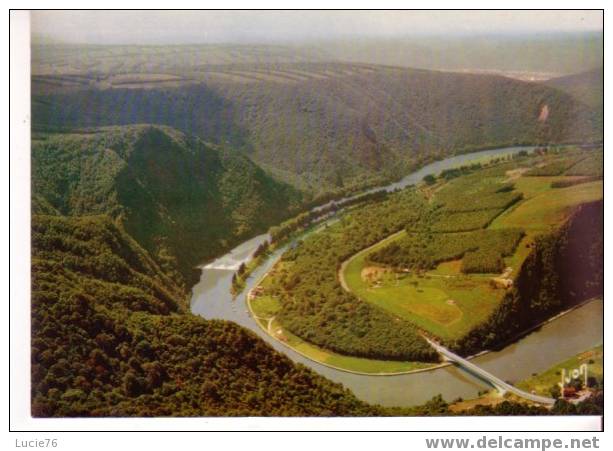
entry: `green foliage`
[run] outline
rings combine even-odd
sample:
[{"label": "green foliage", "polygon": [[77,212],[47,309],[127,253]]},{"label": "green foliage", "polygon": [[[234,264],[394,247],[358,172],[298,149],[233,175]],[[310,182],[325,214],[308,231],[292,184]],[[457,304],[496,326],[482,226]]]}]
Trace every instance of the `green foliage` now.
[{"label": "green foliage", "polygon": [[571,219],[560,228],[549,234],[537,237],[532,253],[525,259],[512,290],[506,294],[501,304],[488,320],[456,343],[451,344],[457,351],[466,354],[471,354],[486,347],[494,347],[524,330],[544,320],[553,314],[577,304],[582,301],[602,294],[604,281],[603,260],[603,200],[580,205],[575,212]]},{"label": "green foliage", "polygon": [[584,176],[603,177],[604,173],[604,158],[603,149],[593,151],[588,151],[587,157],[570,167],[565,173],[565,175],[574,176]]},{"label": "green foliage", "polygon": [[366,405],[341,386],[331,382],[276,352],[263,341],[235,324],[223,321],[208,321],[185,312],[187,294],[169,279],[141,247],[107,217],[85,217],[33,216],[32,334],[31,375],[32,414],[36,417],[113,416],[282,416],[381,415],[387,413],[382,409]]},{"label": "green foliage", "polygon": [[180,273],[174,275],[175,280],[192,280],[194,266],[219,254],[244,238],[265,230],[270,225],[287,217],[293,205],[297,204],[299,197],[294,190],[273,180],[244,156],[223,150],[211,148],[199,140],[165,127],[144,126],[99,129],[81,133],[44,135],[44,139],[33,140],[32,157],[32,174],[35,212],[46,213],[55,211],[67,215],[106,214],[120,221],[128,232],[146,249],[167,272],[178,269]]},{"label": "green foliage", "polygon": [[471,231],[485,228],[499,215],[505,210],[501,208],[496,208],[492,209],[486,209],[467,211],[457,211],[449,212],[444,210],[437,213],[436,220],[430,226],[431,232],[445,233]]},{"label": "green foliage", "polygon": [[521,199],[522,195],[514,190],[514,186],[505,182],[504,178],[498,175],[499,171],[506,166],[502,165],[453,180],[441,188],[436,194],[436,203],[442,206],[445,212],[466,212],[497,209],[504,210]]},{"label": "green foliage", "polygon": [[558,399],[561,395],[561,390],[559,385],[558,384],[554,384],[550,389],[550,396],[555,399]]},{"label": "green foliage", "polygon": [[423,181],[428,185],[433,185],[435,182],[436,184],[436,178],[434,175],[430,174],[427,175],[423,177]]},{"label": "green foliage", "polygon": [[[285,62],[257,64],[253,62],[235,67],[192,67],[191,56],[167,66],[161,74],[176,77],[174,82],[121,83],[117,79],[127,75],[125,71],[107,66],[108,60],[91,63],[78,69],[81,78],[67,75],[38,75],[33,78],[32,118],[35,130],[61,130],[85,127],[147,123],[167,125],[217,143],[223,143],[244,151],[277,177],[305,191],[318,194],[340,189],[346,190],[401,177],[412,168],[454,153],[489,147],[542,142],[597,141],[603,138],[590,108],[557,89],[496,76],[437,72],[360,64]],[[151,64],[147,61],[131,78],[145,79]],[[545,122],[537,121],[543,105],[548,105],[549,115]],[[51,63],[53,53],[44,56],[35,52],[34,60],[42,58]],[[91,76],[92,66],[101,66],[97,79]],[[63,53],[60,59],[64,65],[67,55]]]},{"label": "green foliage", "polygon": [[462,271],[466,273],[492,273],[501,271],[504,267],[502,258],[512,254],[523,235],[523,231],[516,229],[501,229],[499,230],[479,230],[471,232],[442,234],[432,233],[410,233],[401,239],[369,255],[369,260],[376,264],[384,264],[399,268],[408,268],[422,270],[433,269],[441,262],[462,258]]},{"label": "green foliage", "polygon": [[531,176],[556,176],[563,175],[590,176],[603,176],[603,154],[602,149],[598,150],[591,150],[571,149],[561,154],[555,152],[547,158],[544,164],[536,167],[527,172],[526,175]]},{"label": "green foliage", "polygon": [[540,167],[537,167],[532,169],[525,174],[528,176],[557,176],[562,174],[576,162],[570,161],[565,158],[562,159],[554,160]]},{"label": "green foliage", "polygon": [[601,66],[589,71],[548,80],[546,84],[561,90],[571,95],[576,99],[590,106],[602,117],[604,97],[604,82],[603,78],[605,69]]},{"label": "green foliage", "polygon": [[[34,216],[32,223],[32,239],[33,255],[32,260],[33,282],[33,292],[39,287],[49,301],[60,295],[53,287],[57,283],[56,279],[64,282],[75,292],[70,295],[81,296],[104,304],[109,308],[127,306],[132,310],[144,310],[154,313],[167,313],[185,310],[187,302],[183,288],[166,275],[155,261],[130,237],[106,216],[93,216],[74,218],[69,218],[58,216]],[[108,292],[98,300],[98,289],[108,288]]]},{"label": "green foliage", "polygon": [[551,183],[551,188],[565,188],[586,183],[595,182],[593,181],[601,180],[603,176],[586,176],[581,178],[573,179],[558,180]]},{"label": "green foliage", "polygon": [[505,267],[502,254],[499,253],[486,248],[480,248],[479,250],[467,252],[463,257],[461,271],[464,273],[500,273]]},{"label": "green foliage", "polygon": [[350,197],[337,201],[332,200],[322,206],[316,207],[309,210],[287,220],[276,226],[271,227],[268,232],[271,237],[272,244],[278,244],[299,233],[304,231],[311,225],[320,220],[336,213],[341,209],[362,204],[384,200],[387,196],[388,192],[384,190],[377,190],[375,191]]},{"label": "green foliage", "polygon": [[281,308],[277,318],[290,332],[307,341],[339,353],[363,357],[397,360],[436,360],[436,356],[410,323],[400,320],[343,290],[337,280],[337,270],[343,261],[361,249],[373,244],[390,234],[401,229],[407,223],[420,221],[428,208],[426,200],[412,188],[389,195],[384,201],[369,204],[344,215],[339,222],[318,233],[313,234],[283,255],[281,268],[270,274],[268,291],[280,300]]}]

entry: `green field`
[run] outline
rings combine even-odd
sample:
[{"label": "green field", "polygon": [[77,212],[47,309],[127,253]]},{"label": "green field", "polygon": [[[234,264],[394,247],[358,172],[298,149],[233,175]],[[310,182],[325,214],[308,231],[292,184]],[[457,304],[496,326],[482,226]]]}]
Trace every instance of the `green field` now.
[{"label": "green field", "polygon": [[588,364],[588,376],[592,376],[601,379],[604,371],[603,358],[604,353],[603,344],[585,351],[548,369],[547,371],[529,378],[516,384],[518,388],[531,392],[533,391],[540,395],[550,396],[549,390],[552,386],[560,382],[562,369],[565,369],[567,373],[572,370],[578,368],[583,364]]},{"label": "green field", "polygon": [[599,181],[558,189],[551,189],[551,181],[560,180],[568,177],[522,177],[516,181],[516,188],[523,192],[526,199],[494,220],[490,228],[521,227],[526,230],[543,231],[558,225],[566,220],[576,206],[582,203],[593,201],[603,197],[603,182]]},{"label": "green field", "polygon": [[[408,274],[370,263],[367,257],[394,243],[401,243],[407,232],[401,232],[364,251],[357,254],[344,265],[342,273],[345,283],[345,288],[365,300],[442,338],[459,338],[486,319],[495,309],[505,293],[505,289],[492,286],[491,280],[496,274],[461,274],[462,260],[456,259],[441,263],[433,270],[419,274],[412,271]],[[513,269],[507,277],[513,278],[530,252],[534,237],[562,224],[570,215],[576,206],[602,197],[602,180],[563,188],[551,188],[552,182],[576,178],[567,176],[547,176],[529,177],[524,175],[512,180],[515,191],[522,194],[523,199],[511,206],[491,223],[487,229],[506,229],[515,228],[527,231],[526,235],[519,243],[514,253],[504,259],[505,265]],[[434,195],[434,201],[452,204],[457,208],[467,205],[473,209],[471,195],[491,191],[488,187],[508,183],[509,174],[521,174],[525,169],[509,166],[509,172],[494,168],[454,180]],[[485,174],[492,176],[479,181],[479,177]],[[452,191],[454,187],[463,189],[457,194]],[[556,161],[565,161],[563,155],[556,157]],[[569,160],[577,157],[569,153]]]},{"label": "green field", "polygon": [[[429,331],[443,338],[451,338],[463,335],[490,315],[497,305],[504,291],[492,288],[488,282],[489,277],[481,275],[463,275],[454,271],[454,262],[441,264],[437,269],[422,276],[411,274],[400,274],[389,271],[380,275],[375,284],[367,282],[362,276],[363,271],[368,268],[367,255],[388,244],[391,240],[387,240],[370,249],[357,255],[349,261],[344,269],[344,277],[347,287],[359,297],[403,319],[408,320]],[[393,240],[401,239],[404,234],[397,234]]]},{"label": "green field", "polygon": [[283,327],[279,322],[274,320],[274,316],[280,309],[280,302],[271,296],[263,295],[254,298],[249,302],[251,310],[255,314],[258,324],[272,336],[304,356],[315,361],[346,371],[370,374],[404,373],[427,368],[435,365],[419,362],[413,362],[378,360],[348,356],[335,353],[309,343],[296,336]]},{"label": "green field", "polygon": [[492,222],[490,228],[494,229],[520,226],[526,231],[526,235],[520,243],[514,255],[505,259],[506,264],[514,268],[518,268],[530,252],[530,245],[536,235],[549,231],[565,221],[576,207],[583,203],[603,198],[603,182],[599,181],[558,189],[551,189],[551,183],[555,181],[574,178],[573,177],[523,177],[517,180],[516,185],[519,190],[523,192],[525,200],[521,202],[501,215]]}]

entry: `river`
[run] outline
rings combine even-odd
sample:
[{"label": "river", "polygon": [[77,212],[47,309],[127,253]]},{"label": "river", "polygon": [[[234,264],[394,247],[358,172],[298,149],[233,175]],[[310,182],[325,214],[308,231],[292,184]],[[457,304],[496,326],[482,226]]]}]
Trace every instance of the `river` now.
[{"label": "river", "polygon": [[[440,393],[448,402],[458,397],[466,399],[477,397],[479,390],[491,389],[490,385],[454,366],[449,366],[425,372],[393,376],[373,376],[359,375],[333,369],[309,360],[281,344],[263,331],[249,314],[246,302],[246,293],[270,268],[286,248],[280,248],[263,264],[256,269],[247,281],[246,289],[235,300],[230,293],[232,275],[242,261],[246,261],[259,245],[269,238],[266,233],[244,242],[225,255],[202,267],[201,279],[192,290],[191,311],[208,319],[223,319],[232,321],[255,332],[277,350],[296,362],[302,363],[331,380],[341,383],[362,400],[387,406],[409,406],[421,404]],[[502,379],[513,383],[545,370],[555,364],[591,347],[603,343],[603,300],[595,300],[547,324],[500,351],[488,353],[471,360],[476,364]],[[489,150],[456,156],[432,163],[390,185],[370,190],[385,189],[390,191],[420,182],[426,174],[434,174],[485,157],[503,156],[525,150],[531,151],[532,147],[514,147]]]}]

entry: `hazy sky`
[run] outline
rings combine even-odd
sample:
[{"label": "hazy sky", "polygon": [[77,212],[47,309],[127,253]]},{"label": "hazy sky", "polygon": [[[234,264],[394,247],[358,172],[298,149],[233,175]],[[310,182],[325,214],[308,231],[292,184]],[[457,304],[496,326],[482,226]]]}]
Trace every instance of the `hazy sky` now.
[{"label": "hazy sky", "polygon": [[355,35],[382,37],[423,34],[490,33],[543,33],[573,31],[602,31],[602,13],[598,11],[373,11],[141,11],[34,11],[32,15],[32,32],[63,41],[89,43],[106,43],[151,44],[164,43],[277,42],[350,37]]}]

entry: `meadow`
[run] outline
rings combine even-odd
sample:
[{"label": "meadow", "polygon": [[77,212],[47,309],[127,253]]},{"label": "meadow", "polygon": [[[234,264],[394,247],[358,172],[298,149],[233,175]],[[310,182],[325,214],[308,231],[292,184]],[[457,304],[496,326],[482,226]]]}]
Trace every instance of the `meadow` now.
[{"label": "meadow", "polygon": [[[348,288],[360,298],[387,311],[394,316],[410,321],[440,337],[449,338],[460,336],[468,331],[476,324],[486,319],[497,304],[499,293],[487,283],[487,278],[471,276],[464,276],[458,273],[447,275],[440,274],[435,271],[421,275],[400,273],[389,270],[379,272],[376,278],[367,278],[362,275],[373,265],[367,261],[370,251],[374,251],[388,244],[383,242],[367,251],[359,254],[347,262],[342,275]],[[400,239],[405,235],[401,235],[392,241]]]}]

